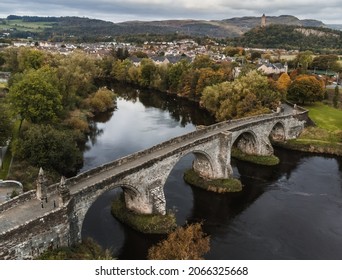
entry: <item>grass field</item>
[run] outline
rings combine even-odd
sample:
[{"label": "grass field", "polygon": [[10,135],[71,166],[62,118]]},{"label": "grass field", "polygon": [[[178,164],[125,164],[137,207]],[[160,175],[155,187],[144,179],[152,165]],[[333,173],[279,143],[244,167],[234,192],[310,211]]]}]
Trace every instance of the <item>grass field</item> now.
[{"label": "grass field", "polygon": [[5,20],[6,24],[4,24],[0,25],[0,29],[4,30],[8,29],[15,28],[20,31],[26,31],[41,32],[46,28],[53,27],[51,26],[55,23],[51,22],[23,22],[23,20]]},{"label": "grass field", "polygon": [[325,129],[331,132],[342,130],[342,110],[336,109],[322,103],[314,103],[316,104],[310,106],[306,106],[306,107],[309,111],[309,115],[312,120],[316,123],[318,127]]},{"label": "grass field", "polygon": [[316,103],[315,105],[305,107],[309,110],[309,117],[316,123],[317,127],[309,127],[304,129],[299,138],[287,141],[285,147],[292,149],[310,152],[331,154],[341,156],[342,154],[342,110],[336,109],[322,103]]}]

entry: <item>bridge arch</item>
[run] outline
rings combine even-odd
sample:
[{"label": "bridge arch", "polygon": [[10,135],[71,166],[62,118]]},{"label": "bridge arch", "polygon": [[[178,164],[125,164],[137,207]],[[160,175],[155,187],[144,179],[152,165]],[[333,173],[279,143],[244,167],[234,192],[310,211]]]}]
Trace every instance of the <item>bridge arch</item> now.
[{"label": "bridge arch", "polygon": [[209,178],[213,178],[214,175],[213,162],[211,157],[207,152],[198,150],[194,150],[194,151],[188,153],[188,154],[192,153],[195,157],[194,162],[193,160],[192,168],[202,177]]},{"label": "bridge arch", "polygon": [[283,122],[279,121],[274,125],[273,126],[270,132],[269,137],[271,140],[272,141],[278,142],[282,142],[286,140],[286,133],[285,126]]},{"label": "bridge arch", "polygon": [[258,146],[259,148],[258,138],[254,132],[250,130],[249,131],[245,131],[243,132],[238,135],[233,143],[233,148],[236,148],[240,150],[244,153],[249,154],[258,154]]}]

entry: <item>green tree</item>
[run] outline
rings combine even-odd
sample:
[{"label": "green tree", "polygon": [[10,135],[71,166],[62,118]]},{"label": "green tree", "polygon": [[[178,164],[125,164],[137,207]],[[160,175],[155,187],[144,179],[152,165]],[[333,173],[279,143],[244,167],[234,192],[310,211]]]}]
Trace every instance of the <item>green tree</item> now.
[{"label": "green tree", "polygon": [[42,67],[45,59],[45,53],[42,51],[37,50],[29,48],[20,48],[18,54],[18,69],[20,72],[24,72],[25,70],[34,69],[36,70]]},{"label": "green tree", "polygon": [[5,105],[4,104],[0,102],[0,142],[0,146],[4,146],[9,138],[11,137],[12,129],[11,119],[7,109]]},{"label": "green tree", "polygon": [[308,75],[300,75],[295,79],[289,87],[288,90],[288,94],[287,96],[289,100],[294,102],[297,103],[303,104],[306,102],[314,102],[320,100],[322,100],[324,96],[324,91],[322,87],[322,85],[316,78],[316,77]]},{"label": "green tree", "polygon": [[339,87],[337,84],[334,91],[333,102],[333,104],[336,109],[338,107],[339,95]]},{"label": "green tree", "polygon": [[303,51],[305,52],[300,52],[296,57],[295,62],[297,65],[295,66],[303,68],[306,71],[308,69],[311,64],[313,60],[313,53],[310,51]]},{"label": "green tree", "polygon": [[312,64],[312,68],[316,68],[322,70],[328,70],[337,71],[341,70],[341,68],[338,62],[338,58],[339,59],[337,55],[319,55],[321,56],[316,56],[313,60]]},{"label": "green tree", "polygon": [[148,259],[153,260],[199,260],[203,259],[203,255],[209,251],[210,247],[210,241],[209,237],[203,233],[202,228],[200,222],[195,224],[189,225],[184,228],[183,227],[179,227],[173,232],[169,234],[167,239],[150,248],[148,252]]},{"label": "green tree", "polygon": [[169,64],[168,69],[168,78],[169,90],[172,92],[176,92],[178,91],[181,84],[181,79],[184,74],[189,70],[190,66],[188,61],[183,59],[183,60],[180,61],[174,64]]},{"label": "green tree", "polygon": [[62,109],[62,97],[59,93],[56,84],[57,83],[55,71],[48,67],[45,67],[38,70],[29,70],[25,72],[21,79],[14,84],[10,89],[8,96],[11,103],[12,109],[19,116],[22,122],[24,119],[34,123],[47,123],[56,120],[61,113]]},{"label": "green tree", "polygon": [[150,87],[154,81],[157,69],[156,65],[154,63],[151,59],[142,59],[140,67],[140,85],[144,87]]},{"label": "green tree", "polygon": [[94,79],[99,76],[101,72],[96,59],[84,53],[77,51],[67,57],[60,59],[58,69],[57,67],[58,83],[58,87],[59,91],[62,95],[62,103],[64,108],[68,108],[73,109],[77,106],[79,106],[84,98],[88,97],[88,95],[96,90],[96,88],[94,85]]},{"label": "green tree", "polygon": [[208,55],[197,55],[194,60],[192,64],[192,68],[194,69],[207,68],[212,68],[214,64],[214,60],[213,62]]},{"label": "green tree", "polygon": [[26,160],[34,166],[56,171],[64,175],[75,175],[82,163],[82,154],[75,144],[76,137],[72,132],[65,130],[61,131],[56,129],[49,125],[33,125],[22,132],[22,136],[15,145],[15,153],[18,157]]},{"label": "green tree", "polygon": [[133,65],[131,61],[127,59],[123,60],[116,60],[113,64],[112,73],[112,77],[113,75],[115,79],[121,82],[128,82],[129,80],[128,72],[130,68]]},{"label": "green tree", "polygon": [[105,112],[106,111],[114,108],[114,101],[115,95],[112,91],[105,88],[100,88],[99,90],[90,97],[86,99],[84,103],[88,106],[93,113]]},{"label": "green tree", "polygon": [[12,72],[13,74],[19,72],[18,52],[19,50],[16,48],[8,48],[3,51],[3,57],[5,61],[4,65],[3,67],[8,71]]}]

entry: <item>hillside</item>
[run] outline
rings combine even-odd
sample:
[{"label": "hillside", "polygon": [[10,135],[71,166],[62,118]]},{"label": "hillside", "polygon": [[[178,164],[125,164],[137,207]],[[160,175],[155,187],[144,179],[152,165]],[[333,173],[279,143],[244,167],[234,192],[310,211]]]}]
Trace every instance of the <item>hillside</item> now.
[{"label": "hillside", "polygon": [[[260,25],[261,17],[247,17],[208,21],[202,20],[176,20],[154,21],[135,21],[116,23],[94,19],[75,17],[45,17],[13,16],[13,15],[1,20],[0,32],[10,33],[11,38],[18,37],[22,38],[31,37],[35,39],[43,39],[47,40],[64,41],[77,38],[78,41],[101,40],[110,36],[119,36],[143,34],[172,35],[177,35],[196,36],[201,37],[206,36],[214,38],[232,38],[241,36],[247,31]],[[281,16],[277,17],[267,17],[267,25],[276,24],[317,27],[324,26],[322,22],[314,20],[300,20],[293,16]]]},{"label": "hillside", "polygon": [[319,27],[301,27],[290,25],[271,25],[264,28],[259,27],[249,30],[242,36],[234,40],[235,44],[241,45],[246,47],[267,48],[293,49],[306,50],[311,50],[315,52],[341,52],[342,48],[342,31]]}]

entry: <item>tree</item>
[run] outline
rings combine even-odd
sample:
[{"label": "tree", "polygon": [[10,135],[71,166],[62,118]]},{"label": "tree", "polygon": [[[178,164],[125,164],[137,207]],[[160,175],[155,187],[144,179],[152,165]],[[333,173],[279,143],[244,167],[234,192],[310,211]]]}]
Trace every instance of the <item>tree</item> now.
[{"label": "tree", "polygon": [[220,121],[236,118],[240,118],[246,116],[250,116],[270,112],[270,110],[276,108],[280,100],[280,93],[276,91],[265,76],[263,76],[256,71],[252,71],[245,76],[239,78],[232,82],[226,82],[205,88],[202,95],[201,100],[202,105],[215,115],[216,119]]},{"label": "tree", "polygon": [[105,88],[100,88],[99,90],[90,97],[86,99],[84,103],[88,106],[93,113],[105,112],[106,111],[114,108],[114,101],[115,95],[112,91]]},{"label": "tree", "polygon": [[167,239],[150,248],[148,252],[148,259],[153,260],[199,260],[203,259],[203,255],[209,251],[210,247],[210,243],[209,236],[205,235],[202,230],[202,226],[199,222],[195,224],[189,225],[184,228],[179,226],[174,232],[170,233]]},{"label": "tree", "polygon": [[300,52],[296,57],[295,62],[297,65],[297,67],[301,67],[302,68],[306,71],[312,62],[313,60],[313,53],[310,51],[306,51],[304,52]]},{"label": "tree", "polygon": [[316,56],[313,60],[312,64],[312,68],[315,68],[323,70],[329,70],[338,71],[342,68],[339,66],[338,59],[339,59],[337,55],[319,55],[321,56]]},{"label": "tree", "polygon": [[156,66],[152,60],[150,59],[143,59],[141,60],[140,73],[140,85],[144,87],[150,87],[152,84],[155,78],[156,70],[157,70]]},{"label": "tree", "polygon": [[282,73],[278,80],[277,81],[276,85],[278,89],[283,95],[284,96],[286,96],[287,91],[289,86],[290,86],[291,82],[291,80],[290,76],[286,73]]},{"label": "tree", "polygon": [[334,91],[333,102],[333,104],[336,109],[338,107],[339,93],[339,87],[337,84]]},{"label": "tree", "polygon": [[34,69],[36,70],[43,66],[44,61],[45,57],[45,53],[42,51],[37,50],[29,48],[20,48],[18,54],[18,69],[20,72],[24,72],[25,70]]},{"label": "tree", "polygon": [[177,92],[179,89],[181,83],[181,79],[182,77],[190,68],[189,62],[186,60],[184,59],[174,64],[169,64],[168,69],[168,74],[167,72],[168,78],[169,90],[172,92]]},{"label": "tree", "polygon": [[45,67],[38,70],[27,70],[19,81],[18,81],[11,87],[8,95],[13,111],[20,116],[21,121],[27,120],[33,123],[45,123],[56,120],[62,110],[62,96],[59,94],[56,83],[57,83],[55,71],[48,67]]},{"label": "tree", "polygon": [[78,51],[74,51],[72,54],[67,56],[60,59],[57,73],[59,82],[58,84],[58,88],[61,93],[63,97],[62,101],[64,107],[71,108],[73,109],[77,103],[80,103],[83,98],[86,97],[96,89],[94,85],[94,80],[101,72],[98,66],[97,61],[94,57]]},{"label": "tree", "polygon": [[56,129],[49,125],[33,125],[22,132],[22,136],[15,145],[15,153],[19,158],[26,159],[31,164],[37,167],[42,167],[45,169],[54,170],[63,175],[75,175],[82,163],[82,154],[75,144],[75,136],[71,131],[65,130],[61,131]]},{"label": "tree", "polygon": [[316,78],[316,77],[308,75],[300,75],[295,79],[289,87],[287,96],[289,100],[294,102],[297,103],[303,104],[306,102],[314,102],[323,99],[324,93],[324,89],[323,89],[321,84]]},{"label": "tree", "polygon": [[0,103],[0,146],[2,146],[6,145],[7,140],[11,137],[12,129],[11,120],[10,116],[6,107],[3,103]]},{"label": "tree", "polygon": [[129,78],[128,76],[128,72],[130,68],[133,64],[130,60],[126,59],[124,60],[115,60],[113,64],[112,73],[115,79],[121,82],[127,82]]}]

